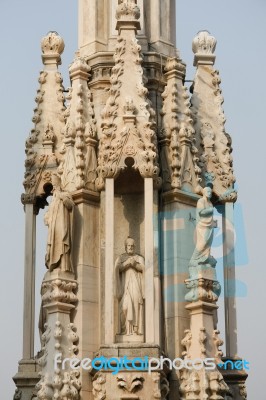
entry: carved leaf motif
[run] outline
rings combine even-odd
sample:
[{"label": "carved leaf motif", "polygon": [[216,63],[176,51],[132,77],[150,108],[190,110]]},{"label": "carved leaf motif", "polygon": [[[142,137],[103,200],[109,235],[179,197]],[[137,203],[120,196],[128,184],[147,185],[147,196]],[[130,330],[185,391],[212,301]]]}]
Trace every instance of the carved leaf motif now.
[{"label": "carved leaf motif", "polygon": [[185,330],[185,336],[182,340],[181,343],[185,350],[182,354],[185,358],[185,359],[190,358],[190,353],[189,353],[192,341],[192,333],[190,329],[186,329],[188,330]]},{"label": "carved leaf motif", "polygon": [[220,360],[223,354],[219,347],[223,345],[224,344],[223,340],[219,338],[220,331],[218,330],[214,330],[213,335],[213,339],[216,350],[215,357]]},{"label": "carved leaf motif", "polygon": [[138,374],[134,375],[129,375],[131,374],[125,375],[119,374],[116,379],[117,379],[117,384],[119,388],[124,390],[130,393],[134,393],[139,390],[143,387],[144,378],[142,375]]},{"label": "carved leaf motif", "polygon": [[21,400],[22,396],[22,392],[18,387],[15,391],[15,393],[13,397],[13,400]]},{"label": "carved leaf motif", "polygon": [[94,400],[102,400],[106,399],[106,391],[105,386],[106,380],[103,374],[101,372],[96,374],[93,380],[93,388],[92,392],[94,397]]},{"label": "carved leaf motif", "polygon": [[[180,59],[172,58],[167,60],[166,69],[166,76],[167,84],[162,95],[163,99],[162,116],[162,128],[159,141],[164,153],[162,160],[163,166],[163,170],[169,170],[168,174],[165,173],[164,176],[171,175],[171,187],[175,189],[182,189],[183,183],[189,183],[194,192],[199,192],[199,184],[201,180],[199,175],[201,171],[198,164],[197,149],[194,145],[195,141],[195,132],[192,125],[193,121],[192,114],[190,108],[189,96],[180,76],[186,71]],[[169,190],[168,179],[162,182],[165,190]]]},{"label": "carved leaf motif", "polygon": [[206,329],[203,327],[200,328],[199,339],[200,346],[201,352],[201,354],[204,358],[206,355],[206,344],[207,338]]},{"label": "carved leaf motif", "polygon": [[[65,108],[64,103],[65,100],[63,90],[61,74],[56,69],[50,70],[40,71],[39,80],[40,85],[35,98],[36,106],[32,120],[34,125],[29,137],[26,142],[26,156],[25,165],[26,169],[24,185],[26,194],[33,193],[39,196],[45,195],[43,186],[47,181],[47,173],[56,170],[58,165],[57,160],[61,158],[59,150],[62,144],[62,137],[61,133],[64,123],[64,112]],[[48,56],[49,60],[54,54],[54,63],[57,64],[64,47],[64,43],[61,37],[54,32],[50,32],[42,41],[43,59],[45,65]],[[40,157],[43,156],[47,157],[46,162]],[[30,174],[35,174],[35,180],[34,180]]]},{"label": "carved leaf motif", "polygon": [[[196,59],[200,59],[202,54],[211,61],[210,65],[207,69],[199,63],[197,73],[193,87],[193,93],[191,101],[192,105],[191,110],[192,110],[197,140],[197,146],[200,150],[200,159],[203,179],[208,174],[215,173],[215,178],[213,185],[214,193],[219,197],[228,190],[233,190],[235,179],[233,174],[231,138],[225,131],[225,117],[222,105],[224,100],[221,93],[220,84],[221,80],[218,71],[213,69],[211,65],[214,60],[213,52],[215,48],[215,39],[206,32],[200,32],[193,44],[196,55]],[[236,201],[236,197],[232,196],[232,201]]]}]

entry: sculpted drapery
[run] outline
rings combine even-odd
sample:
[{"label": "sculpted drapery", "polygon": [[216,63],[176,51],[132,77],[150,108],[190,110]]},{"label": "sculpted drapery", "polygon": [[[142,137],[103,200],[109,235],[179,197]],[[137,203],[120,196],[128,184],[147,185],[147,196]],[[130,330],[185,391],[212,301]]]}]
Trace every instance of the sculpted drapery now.
[{"label": "sculpted drapery", "polygon": [[45,223],[48,227],[48,233],[47,248],[45,260],[46,267],[47,267],[51,273],[55,268],[59,268],[63,271],[68,272],[74,272],[72,260],[71,248],[73,239],[72,235],[73,225],[73,212],[75,204],[70,194],[61,190],[60,183],[60,178],[56,176],[53,176],[53,197],[51,203],[45,216]]},{"label": "sculpted drapery", "polygon": [[116,296],[119,302],[119,333],[122,334],[131,335],[135,334],[142,335],[144,330],[143,311],[144,313],[144,261],[143,257],[135,253],[135,244],[133,239],[129,237],[125,242],[126,253],[124,253],[118,257],[115,263],[115,287]]},{"label": "sculpted drapery", "polygon": [[208,264],[215,268],[216,260],[210,255],[212,242],[213,240],[214,227],[216,227],[216,221],[214,221],[213,216],[214,208],[210,200],[212,195],[212,189],[209,187],[205,187],[203,190],[203,197],[197,201],[196,220],[197,220],[196,231],[196,246],[190,261],[190,267],[195,267],[201,264]]}]

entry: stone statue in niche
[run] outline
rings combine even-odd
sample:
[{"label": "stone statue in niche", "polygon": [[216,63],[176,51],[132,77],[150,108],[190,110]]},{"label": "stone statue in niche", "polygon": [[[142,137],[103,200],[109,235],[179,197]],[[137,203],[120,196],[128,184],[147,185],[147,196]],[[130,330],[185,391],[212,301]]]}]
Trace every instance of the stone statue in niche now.
[{"label": "stone statue in niche", "polygon": [[202,265],[213,267],[216,265],[216,261],[210,253],[213,239],[214,227],[217,227],[217,224],[213,217],[214,208],[211,202],[212,192],[212,188],[208,186],[203,189],[203,197],[197,201],[196,219],[197,223],[196,228],[196,246],[190,261],[189,266],[190,269]]},{"label": "stone statue in niche", "polygon": [[74,272],[71,255],[73,220],[73,212],[75,204],[73,201],[72,196],[67,192],[62,191],[60,178],[55,173],[52,177],[53,191],[53,197],[47,212],[44,217],[45,223],[48,227],[48,234],[47,249],[45,259],[45,264],[51,273],[55,268],[59,268],[65,272]]},{"label": "stone statue in niche", "polygon": [[144,330],[144,317],[143,319],[144,307],[144,259],[142,256],[135,253],[135,244],[134,239],[128,237],[125,242],[125,250],[127,251],[118,257],[115,263],[115,280],[116,296],[119,302],[119,334],[128,336],[133,335],[142,335]]}]

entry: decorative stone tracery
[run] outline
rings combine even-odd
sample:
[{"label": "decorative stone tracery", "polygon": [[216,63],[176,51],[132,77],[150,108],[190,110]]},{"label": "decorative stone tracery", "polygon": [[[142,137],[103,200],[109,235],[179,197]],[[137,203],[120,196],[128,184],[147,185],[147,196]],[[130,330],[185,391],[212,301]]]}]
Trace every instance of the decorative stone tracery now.
[{"label": "decorative stone tracery", "polygon": [[142,62],[141,48],[136,38],[136,30],[140,28],[137,20],[139,17],[139,9],[134,1],[119,3],[117,10],[117,16],[118,20],[117,25],[119,32],[116,48],[114,56],[115,65],[112,70],[111,81],[111,86],[107,103],[102,113],[102,135],[100,141],[98,160],[98,176],[96,183],[99,190],[103,190],[105,178],[116,178],[122,169],[126,169],[126,161],[128,157],[134,159],[133,168],[139,171],[143,178],[148,177],[157,179],[159,172],[158,162],[157,143],[155,131],[155,122],[154,118],[155,114],[147,97],[147,90],[144,85],[143,71],[141,66]]}]

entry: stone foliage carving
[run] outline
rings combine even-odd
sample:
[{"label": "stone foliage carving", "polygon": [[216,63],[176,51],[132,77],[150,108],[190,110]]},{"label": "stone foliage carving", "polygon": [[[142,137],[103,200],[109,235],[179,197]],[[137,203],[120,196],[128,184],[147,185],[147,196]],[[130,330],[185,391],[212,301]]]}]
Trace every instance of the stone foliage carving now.
[{"label": "stone foliage carving", "polygon": [[51,302],[55,302],[74,303],[77,301],[77,297],[75,293],[77,289],[77,282],[73,280],[53,279],[55,280],[44,280],[41,290],[42,296],[42,301],[44,305]]},{"label": "stone foliage carving", "polygon": [[57,53],[61,55],[64,50],[64,43],[63,39],[59,36],[57,32],[51,31],[41,40],[41,48],[44,55],[55,54]]},{"label": "stone foliage carving", "polygon": [[237,194],[236,190],[232,189],[228,189],[219,197],[219,201],[224,202],[235,202],[237,199]]},{"label": "stone foliage carving", "polygon": [[211,399],[223,399],[225,395],[229,393],[229,388],[225,382],[222,375],[219,371],[213,371],[209,373],[209,388],[208,388],[211,394]]},{"label": "stone foliage carving", "polygon": [[93,381],[93,387],[92,391],[94,398],[94,400],[102,400],[106,399],[106,389],[105,387],[106,379],[103,373],[101,372],[99,372],[94,376]]},{"label": "stone foliage carving", "polygon": [[[58,166],[61,155],[59,151],[62,144],[62,136],[61,131],[64,125],[64,113],[65,107],[64,88],[62,84],[62,78],[57,68],[60,63],[60,55],[63,51],[64,47],[63,39],[55,32],[49,32],[47,36],[42,39],[42,46],[44,70],[40,72],[39,81],[40,85],[35,98],[36,106],[32,120],[34,125],[28,138],[25,145],[26,158],[25,163],[25,177],[23,182],[26,194],[36,194],[39,196],[45,195],[44,185],[51,182],[51,171],[55,171]],[[26,196],[23,200],[27,201]],[[49,65],[49,69],[45,64]]]},{"label": "stone foliage carving", "polygon": [[[225,119],[224,112],[222,107],[223,101],[222,93],[220,87],[221,80],[218,71],[213,68],[214,61],[215,57],[213,53],[215,49],[216,41],[206,30],[198,34],[193,42],[193,50],[195,54],[195,64],[197,67],[197,71],[193,86],[193,92],[191,100],[192,105],[191,110],[193,115],[194,127],[196,134],[196,146],[200,151],[200,165],[202,172],[202,178],[205,185],[206,183],[206,174],[214,173],[213,189],[216,195],[222,199],[224,193],[229,190],[233,190],[235,179],[233,172],[232,158],[231,154],[232,150],[232,141],[230,136],[225,130]],[[235,193],[229,201],[236,201],[236,193]],[[212,104],[211,108],[205,105]]]},{"label": "stone foliage carving", "polygon": [[182,352],[182,357],[183,355],[185,359],[190,359],[190,349],[192,341],[192,333],[190,329],[186,329],[184,333],[185,333],[185,337],[182,339],[181,343],[182,345],[185,349],[186,350]]},{"label": "stone foliage carving", "polygon": [[199,400],[201,399],[200,394],[201,389],[200,388],[200,378],[198,372],[195,371],[189,372],[187,370],[183,370],[180,375],[181,379],[181,383],[179,388],[181,396],[181,400],[193,399],[194,400]]},{"label": "stone foliage carving", "polygon": [[198,278],[200,279],[189,279],[185,281],[186,286],[190,291],[185,296],[185,300],[188,301],[197,301],[199,300],[213,303],[217,302],[218,299],[221,292],[221,286],[218,281],[212,280],[214,279]]},{"label": "stone foliage carving", "polygon": [[48,227],[48,231],[47,250],[45,259],[45,263],[50,272],[59,267],[61,271],[74,272],[72,260],[72,245],[73,235],[72,231],[73,227],[73,212],[75,205],[70,194],[61,190],[61,180],[55,175],[53,175],[53,197],[51,203],[45,216],[45,222]]},{"label": "stone foliage carving", "polygon": [[47,359],[48,353],[47,345],[50,339],[51,333],[51,329],[47,323],[45,323],[44,326],[44,330],[41,336],[41,345],[42,343],[41,354],[42,354],[40,358],[38,359],[38,363],[41,367],[41,368],[45,367],[47,363]]},{"label": "stone foliage carving", "polygon": [[208,337],[206,333],[206,328],[201,326],[199,336],[199,340],[201,356],[203,358],[207,357],[206,356],[206,345],[207,339]]},{"label": "stone foliage carving", "polygon": [[46,305],[53,304],[58,302],[68,304],[75,304],[78,299],[76,294],[78,286],[77,282],[72,279],[63,279],[56,277],[51,276],[50,272],[47,272],[41,286],[41,292],[42,300],[39,318],[39,329],[41,337],[41,342],[44,346],[46,342],[46,338],[50,331],[50,328],[47,332],[48,327],[46,326],[47,320],[47,314],[45,308]]},{"label": "stone foliage carving", "polygon": [[71,65],[69,69],[70,75],[72,82],[72,87],[69,91],[68,98],[69,102],[65,112],[66,124],[63,130],[64,139],[63,140],[64,144],[60,151],[63,155],[58,171],[61,176],[63,188],[69,191],[73,191],[79,189],[86,189],[95,190],[95,186],[97,163],[96,153],[97,143],[97,135],[96,124],[93,107],[91,93],[88,86],[89,73],[90,69],[85,60],[78,56]]},{"label": "stone foliage carving", "polygon": [[230,392],[229,388],[225,382],[222,375],[218,370],[212,371],[207,371],[204,369],[197,371],[194,370],[190,371],[186,369],[181,371],[181,381],[180,388],[181,400],[187,400],[191,399],[200,400],[202,399],[207,400],[221,400],[225,399]]},{"label": "stone foliage carving", "polygon": [[115,263],[115,287],[116,296],[119,302],[119,334],[130,336],[131,335],[142,335],[144,331],[144,322],[143,318],[144,312],[144,277],[145,263],[143,257],[135,253],[135,243],[132,238],[128,237],[125,242],[125,247],[126,253],[119,256]]},{"label": "stone foliage carving", "polygon": [[213,338],[215,349],[216,349],[215,353],[215,357],[220,363],[221,358],[223,355],[223,353],[219,347],[223,345],[224,343],[224,341],[219,337],[220,331],[216,329],[216,330],[213,331]]},{"label": "stone foliage carving", "polygon": [[198,151],[195,145],[195,131],[193,127],[193,122],[187,90],[183,83],[185,75],[185,67],[181,60],[176,58],[167,59],[165,70],[165,75],[167,84],[162,95],[163,99],[162,117],[162,127],[159,138],[160,149],[160,154],[162,169],[163,186],[165,190],[174,189],[182,189],[193,191],[198,193],[200,189],[199,185],[201,180],[200,175],[201,170],[198,164]]},{"label": "stone foliage carving", "polygon": [[239,387],[239,393],[243,400],[247,400],[247,394],[246,385],[244,384],[240,384]]},{"label": "stone foliage carving", "polygon": [[119,374],[116,378],[118,387],[124,391],[130,393],[134,393],[142,389],[143,386],[144,378],[140,373],[136,374],[125,374],[127,375]]},{"label": "stone foliage carving", "polygon": [[135,0],[119,0],[119,2],[118,6],[116,10],[116,16],[117,20],[124,19],[131,19],[138,20],[140,17],[140,10],[137,4],[136,5],[137,1]]},{"label": "stone foliage carving", "polygon": [[216,37],[211,36],[208,31],[200,31],[194,39],[193,41],[192,48],[194,53],[207,54],[213,54],[215,50],[217,42],[215,38]]},{"label": "stone foliage carving", "polygon": [[62,321],[58,320],[54,323],[50,322],[48,313],[48,320],[45,324],[45,330],[42,336],[42,341],[43,345],[42,350],[42,357],[37,361],[41,367],[41,379],[36,386],[37,392],[37,399],[42,400],[62,399],[69,400],[79,400],[79,392],[81,388],[81,382],[79,378],[80,372],[69,368],[65,366],[65,370],[61,369],[60,362],[55,369],[54,366],[54,358],[60,353],[63,358],[73,358],[78,350],[77,344],[78,340],[77,329],[73,323],[69,323],[65,326],[65,318],[63,317]]},{"label": "stone foliage carving", "polygon": [[130,17],[126,10],[130,10],[132,5],[136,6],[135,2],[131,1],[127,2],[121,2],[118,7],[118,23],[120,27],[114,57],[115,65],[112,70],[111,81],[111,86],[108,99],[105,107],[102,112],[102,135],[100,139],[98,158],[98,177],[96,181],[98,190],[103,190],[106,178],[115,178],[126,165],[125,160],[129,157],[134,161],[133,168],[139,171],[142,177],[153,177],[158,184],[158,176],[159,172],[157,148],[157,138],[154,130],[155,122],[154,118],[155,114],[147,97],[148,92],[144,85],[143,71],[141,65],[142,61],[141,48],[137,41],[135,32],[139,23]]},{"label": "stone foliage carving", "polygon": [[21,390],[17,388],[15,391],[13,398],[13,400],[21,400],[22,396],[22,392]]},{"label": "stone foliage carving", "polygon": [[61,398],[65,400],[80,400],[79,392],[81,387],[81,383],[79,379],[79,371],[64,372],[62,376],[60,375],[59,371],[55,371],[53,381],[50,377],[48,373],[43,377],[42,377],[40,382],[36,385],[38,390],[37,395],[37,400],[48,400],[59,399]]}]

